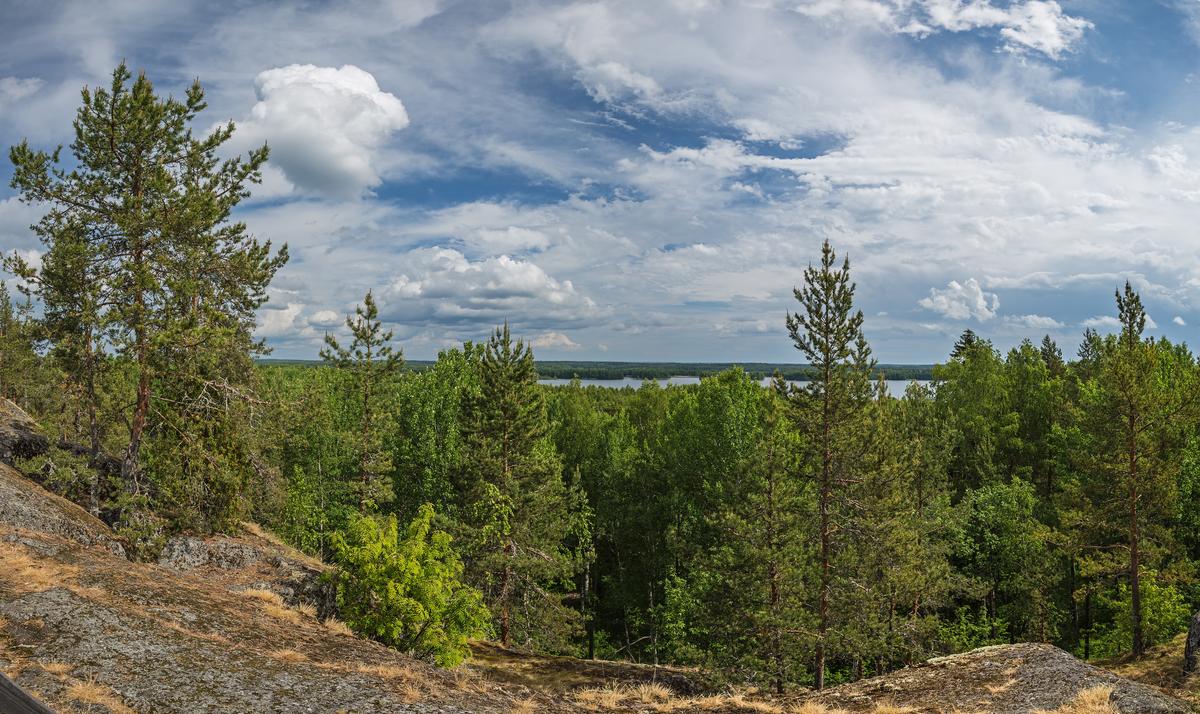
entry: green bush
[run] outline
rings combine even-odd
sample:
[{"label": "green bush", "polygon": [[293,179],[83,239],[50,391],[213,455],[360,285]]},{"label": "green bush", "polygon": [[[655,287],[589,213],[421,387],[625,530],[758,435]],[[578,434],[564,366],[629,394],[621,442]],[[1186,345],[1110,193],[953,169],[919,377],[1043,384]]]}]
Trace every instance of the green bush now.
[{"label": "green bush", "polygon": [[[1157,572],[1143,569],[1141,581],[1143,621],[1143,636],[1147,645],[1162,644],[1186,629],[1191,612],[1183,596],[1171,584],[1161,583]],[[1113,616],[1112,622],[1107,627],[1097,628],[1098,634],[1093,643],[1092,651],[1093,657],[1107,657],[1130,652],[1132,639],[1131,622],[1131,588],[1123,583],[1117,589],[1114,595],[1101,597],[1101,605],[1110,610]]]},{"label": "green bush", "polygon": [[334,576],[339,613],[353,630],[397,649],[434,660],[440,666],[453,667],[469,657],[468,639],[487,636],[488,612],[478,591],[462,583],[462,563],[452,548],[449,534],[433,529],[434,509],[426,503],[402,534],[394,515],[383,518],[360,516],[353,518],[344,532],[334,533],[331,539],[332,550],[339,567]]}]

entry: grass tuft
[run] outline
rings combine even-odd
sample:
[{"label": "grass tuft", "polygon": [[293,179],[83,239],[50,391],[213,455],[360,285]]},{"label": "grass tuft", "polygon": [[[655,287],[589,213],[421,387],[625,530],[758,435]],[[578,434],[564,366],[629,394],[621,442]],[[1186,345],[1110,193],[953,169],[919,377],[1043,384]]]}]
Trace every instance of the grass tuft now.
[{"label": "grass tuft", "polygon": [[134,710],[127,706],[116,694],[111,688],[98,682],[94,679],[73,681],[66,689],[65,696],[73,701],[90,706],[102,706],[108,709],[111,714],[136,714]]},{"label": "grass tuft", "polygon": [[348,636],[355,636],[353,630],[344,622],[335,617],[330,617],[323,622],[324,627],[332,633]]}]

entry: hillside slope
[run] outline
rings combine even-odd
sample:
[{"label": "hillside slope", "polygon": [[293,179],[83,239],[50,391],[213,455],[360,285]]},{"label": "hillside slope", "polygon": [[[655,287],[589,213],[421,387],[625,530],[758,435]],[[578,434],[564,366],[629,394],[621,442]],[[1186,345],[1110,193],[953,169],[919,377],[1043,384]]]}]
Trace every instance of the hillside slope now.
[{"label": "hillside slope", "polygon": [[[128,562],[105,526],[80,509],[42,489],[0,463],[0,662],[0,670],[57,709],[82,704],[97,705],[92,711],[367,712],[507,712],[528,698],[544,711],[573,708],[517,687],[506,688],[434,668],[317,620],[313,607],[288,607],[278,595],[290,578],[310,567],[264,541],[221,539],[215,547],[184,541],[167,561],[190,569]],[[209,552],[234,561],[210,563]]]}]

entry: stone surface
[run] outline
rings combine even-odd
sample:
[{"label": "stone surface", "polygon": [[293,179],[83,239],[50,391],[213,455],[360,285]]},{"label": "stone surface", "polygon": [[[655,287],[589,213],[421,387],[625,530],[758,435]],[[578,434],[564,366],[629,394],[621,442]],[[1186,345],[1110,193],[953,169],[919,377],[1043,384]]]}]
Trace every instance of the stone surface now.
[{"label": "stone surface", "polygon": [[100,546],[119,556],[125,556],[124,547],[104,523],[73,503],[49,492],[26,478],[10,466],[0,463],[0,524],[57,536],[85,545],[95,545]]},{"label": "stone surface", "polygon": [[962,654],[939,658],[889,674],[837,687],[813,695],[809,698],[830,707],[840,707],[852,711],[870,711],[876,702],[886,701],[922,712],[979,711],[995,714],[1026,714],[1040,710],[1054,710],[1068,703],[1081,691],[1101,686],[1112,688],[1110,702],[1123,714],[1182,714],[1193,711],[1189,705],[1152,687],[1133,682],[1083,662],[1063,650],[1048,644],[1023,643],[985,647]]},{"label": "stone surface", "polygon": [[49,448],[49,441],[39,430],[34,420],[14,403],[6,399],[0,398],[0,461],[11,465],[16,458],[31,458],[45,453]]}]

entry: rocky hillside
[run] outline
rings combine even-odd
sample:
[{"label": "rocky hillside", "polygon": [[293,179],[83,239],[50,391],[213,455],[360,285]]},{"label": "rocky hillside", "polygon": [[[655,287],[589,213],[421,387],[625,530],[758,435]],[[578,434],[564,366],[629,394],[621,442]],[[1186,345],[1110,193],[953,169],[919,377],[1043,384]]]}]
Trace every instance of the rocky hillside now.
[{"label": "rocky hillside", "polygon": [[[290,548],[250,523],[238,537],[178,537],[169,542],[158,563],[129,562],[121,543],[104,524],[77,506],[48,492],[10,466],[0,462],[0,672],[56,711],[114,712],[570,712],[585,711],[818,713],[839,711],[1002,712],[1185,712],[1188,705],[1147,685],[1138,684],[1082,663],[1050,645],[1020,645],[982,649],[808,696],[795,694],[782,701],[746,692],[707,692],[695,671],[533,656],[478,643],[475,662],[456,671],[441,670],[354,636],[332,616],[332,603],[319,577],[327,566]],[[0,447],[5,460],[47,448],[30,420],[0,401]]]}]

